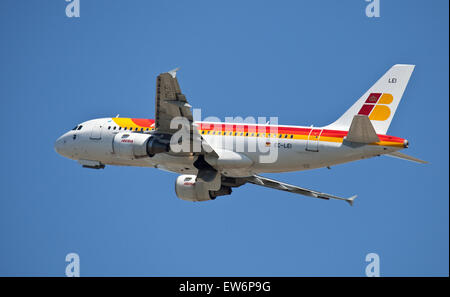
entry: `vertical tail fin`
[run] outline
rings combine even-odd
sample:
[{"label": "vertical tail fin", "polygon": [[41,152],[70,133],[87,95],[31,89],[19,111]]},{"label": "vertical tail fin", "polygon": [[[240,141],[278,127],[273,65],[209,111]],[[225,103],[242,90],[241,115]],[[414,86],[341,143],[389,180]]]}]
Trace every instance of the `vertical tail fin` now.
[{"label": "vertical tail fin", "polygon": [[355,115],[364,115],[368,116],[377,134],[386,134],[412,73],[416,65],[404,65],[398,64],[393,66],[349,109],[336,121],[326,127],[339,130],[349,130],[352,120]]}]

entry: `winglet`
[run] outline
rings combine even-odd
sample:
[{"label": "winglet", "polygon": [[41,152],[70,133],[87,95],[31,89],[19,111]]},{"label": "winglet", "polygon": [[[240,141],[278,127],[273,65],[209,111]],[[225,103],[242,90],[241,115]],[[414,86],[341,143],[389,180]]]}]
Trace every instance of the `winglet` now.
[{"label": "winglet", "polygon": [[350,206],[353,206],[354,201],[357,197],[357,195],[355,195],[351,197],[344,200],[350,204]]},{"label": "winglet", "polygon": [[178,72],[180,68],[178,67],[174,69],[167,72],[168,73],[174,78],[176,77],[177,70]]}]

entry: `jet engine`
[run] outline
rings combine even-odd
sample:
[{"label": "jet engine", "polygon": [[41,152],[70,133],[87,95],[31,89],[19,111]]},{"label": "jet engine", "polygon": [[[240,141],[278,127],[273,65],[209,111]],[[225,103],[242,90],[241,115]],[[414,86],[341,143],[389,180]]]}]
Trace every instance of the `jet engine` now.
[{"label": "jet engine", "polygon": [[219,173],[216,178],[211,182],[206,182],[198,180],[196,175],[182,175],[177,178],[175,184],[175,189],[177,197],[183,200],[190,201],[203,201],[212,200],[219,196],[230,195],[232,191],[230,186],[225,186],[221,184],[220,175]]},{"label": "jet engine", "polygon": [[134,159],[146,157],[152,157],[158,153],[169,152],[169,144],[164,143],[157,137],[153,135],[146,134],[140,133],[119,133],[115,135],[113,143],[114,153],[121,157],[125,158]]}]

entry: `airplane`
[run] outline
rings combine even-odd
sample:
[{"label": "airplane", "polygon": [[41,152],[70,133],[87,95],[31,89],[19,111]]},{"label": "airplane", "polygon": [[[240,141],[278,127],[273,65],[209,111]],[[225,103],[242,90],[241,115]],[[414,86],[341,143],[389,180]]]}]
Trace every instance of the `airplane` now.
[{"label": "airplane", "polygon": [[[385,155],[419,163],[426,162],[398,151],[409,146],[408,140],[386,134],[415,66],[399,64],[393,66],[340,117],[333,123],[322,127],[290,126],[269,124],[194,121],[191,106],[181,91],[177,78],[177,69],[161,74],[156,79],[155,119],[122,118],[116,117],[95,119],[83,122],[57,139],[54,145],[56,152],[63,156],[77,161],[85,168],[102,169],[107,165],[151,167],[180,174],[175,183],[175,191],[178,198],[193,202],[213,200],[217,197],[231,194],[232,189],[248,183],[316,198],[344,200],[352,206],[356,196],[345,198],[289,184],[265,177],[259,174],[299,171],[326,167],[381,155]],[[271,153],[274,158],[268,160]]]}]

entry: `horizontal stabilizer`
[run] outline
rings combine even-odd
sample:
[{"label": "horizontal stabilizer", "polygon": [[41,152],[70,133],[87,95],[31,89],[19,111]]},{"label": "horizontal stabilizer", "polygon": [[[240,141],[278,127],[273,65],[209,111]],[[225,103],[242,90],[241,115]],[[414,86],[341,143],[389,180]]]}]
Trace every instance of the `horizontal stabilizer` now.
[{"label": "horizontal stabilizer", "polygon": [[347,141],[359,143],[364,143],[366,144],[380,141],[371,122],[368,117],[369,116],[363,115],[354,115],[349,131],[346,138]]},{"label": "horizontal stabilizer", "polygon": [[393,153],[386,154],[384,155],[388,156],[405,160],[422,164],[426,164],[429,162],[421,160],[417,158],[411,156],[398,152],[391,152]]}]

